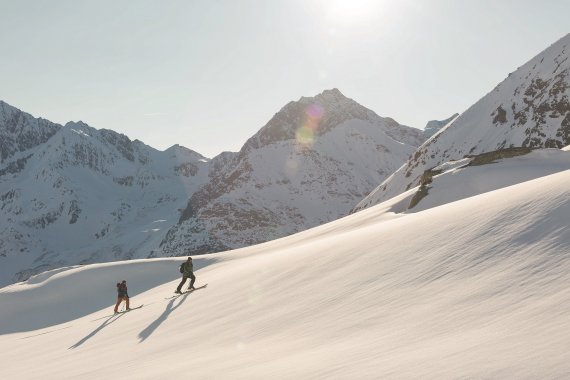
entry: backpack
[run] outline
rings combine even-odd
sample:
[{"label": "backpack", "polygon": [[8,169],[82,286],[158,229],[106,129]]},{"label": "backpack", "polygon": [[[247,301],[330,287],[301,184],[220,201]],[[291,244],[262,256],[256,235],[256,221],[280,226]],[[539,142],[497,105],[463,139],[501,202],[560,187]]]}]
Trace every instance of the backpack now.
[{"label": "backpack", "polygon": [[182,273],[184,273],[184,264],[186,263],[182,263],[179,268],[179,272]]}]

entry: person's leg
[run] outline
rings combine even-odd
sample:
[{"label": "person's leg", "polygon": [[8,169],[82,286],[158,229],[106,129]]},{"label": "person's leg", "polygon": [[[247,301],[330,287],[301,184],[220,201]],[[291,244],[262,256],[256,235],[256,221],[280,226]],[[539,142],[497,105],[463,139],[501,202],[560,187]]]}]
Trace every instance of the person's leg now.
[{"label": "person's leg", "polygon": [[114,310],[114,313],[117,313],[118,312],[118,308],[122,300],[122,298],[118,297],[117,300]]},{"label": "person's leg", "polygon": [[184,276],[183,277],[180,283],[177,288],[176,292],[179,293],[181,292],[181,289],[185,282],[186,282],[187,278],[188,277]]},{"label": "person's leg", "polygon": [[192,289],[195,287],[193,286],[196,279],[195,275],[192,272],[190,275],[191,282],[190,280],[189,288],[187,289]]},{"label": "person's leg", "polygon": [[129,303],[129,297],[127,296],[125,297],[126,305],[126,310],[130,310]]}]

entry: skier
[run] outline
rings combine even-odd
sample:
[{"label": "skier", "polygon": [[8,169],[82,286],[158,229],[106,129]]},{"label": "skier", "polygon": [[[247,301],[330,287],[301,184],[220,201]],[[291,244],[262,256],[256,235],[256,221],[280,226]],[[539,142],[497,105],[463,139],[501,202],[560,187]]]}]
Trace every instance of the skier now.
[{"label": "skier", "polygon": [[118,308],[120,304],[123,300],[126,301],[126,310],[128,311],[130,310],[129,303],[129,299],[127,287],[126,280],[124,280],[120,283],[117,283],[117,289],[118,295],[116,304],[114,309],[114,313],[118,313]]},{"label": "skier", "polygon": [[194,286],[193,286],[196,278],[193,272],[193,265],[192,258],[188,256],[188,260],[182,264],[180,270],[183,274],[182,279],[175,292],[175,293],[180,294],[182,293],[181,290],[182,287],[188,278],[192,279],[191,280],[189,285],[188,290],[195,290]]}]

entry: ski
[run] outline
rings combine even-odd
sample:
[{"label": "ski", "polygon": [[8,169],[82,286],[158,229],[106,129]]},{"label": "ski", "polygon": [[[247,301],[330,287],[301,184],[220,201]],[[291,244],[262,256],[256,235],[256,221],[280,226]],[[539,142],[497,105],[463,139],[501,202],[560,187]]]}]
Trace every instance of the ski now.
[{"label": "ski", "polygon": [[138,309],[139,309],[145,305],[143,304],[138,306],[132,307],[128,310],[124,310],[119,312],[120,313],[129,313],[127,312],[132,311]]},{"label": "ski", "polygon": [[199,287],[196,287],[193,289],[188,290],[183,292],[182,293],[173,295],[174,296],[167,297],[164,299],[172,299],[176,298],[185,294],[188,294],[201,289],[206,288],[208,284],[206,284]]},{"label": "ski", "polygon": [[139,306],[131,308],[128,310],[124,310],[113,314],[100,317],[93,320],[91,321],[94,322],[103,319],[108,318],[119,315],[124,314],[130,311],[142,308],[144,305],[144,304]]},{"label": "ski", "polygon": [[114,315],[126,313],[131,311],[134,310],[142,308],[145,305],[143,304],[140,305],[136,307],[130,308],[131,309],[121,311],[114,314]]}]

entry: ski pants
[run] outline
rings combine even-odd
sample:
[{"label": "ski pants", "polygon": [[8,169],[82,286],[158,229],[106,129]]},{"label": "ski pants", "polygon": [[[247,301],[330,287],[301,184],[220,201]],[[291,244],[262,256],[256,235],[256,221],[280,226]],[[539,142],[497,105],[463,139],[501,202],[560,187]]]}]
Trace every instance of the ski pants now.
[{"label": "ski pants", "polygon": [[184,274],[180,283],[177,288],[177,292],[181,292],[182,287],[188,278],[192,279],[191,280],[189,286],[189,288],[192,288],[194,284],[196,278],[194,274],[192,273],[191,272],[188,276],[185,274]]},{"label": "ski pants", "polygon": [[122,298],[120,295],[117,299],[116,306],[115,304],[114,312],[116,313],[118,312],[118,308],[120,304],[123,300],[126,301],[126,309],[128,310],[130,309],[129,304],[129,299],[128,295],[127,296],[123,296]]}]

